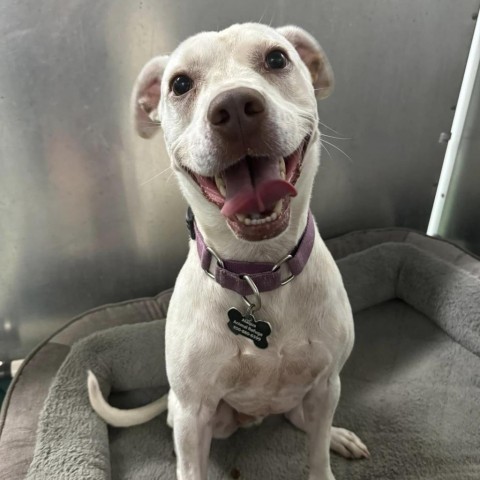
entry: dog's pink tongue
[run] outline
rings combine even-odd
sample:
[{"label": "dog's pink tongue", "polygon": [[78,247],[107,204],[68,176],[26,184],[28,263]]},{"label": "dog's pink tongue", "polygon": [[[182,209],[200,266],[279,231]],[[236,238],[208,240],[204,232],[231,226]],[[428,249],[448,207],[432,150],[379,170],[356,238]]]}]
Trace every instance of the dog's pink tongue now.
[{"label": "dog's pink tongue", "polygon": [[225,171],[223,176],[226,187],[226,196],[224,205],[221,211],[224,216],[229,217],[238,213],[260,213],[273,208],[277,201],[288,195],[296,197],[297,191],[292,184],[281,178],[278,158],[264,157],[251,158],[247,157]]}]

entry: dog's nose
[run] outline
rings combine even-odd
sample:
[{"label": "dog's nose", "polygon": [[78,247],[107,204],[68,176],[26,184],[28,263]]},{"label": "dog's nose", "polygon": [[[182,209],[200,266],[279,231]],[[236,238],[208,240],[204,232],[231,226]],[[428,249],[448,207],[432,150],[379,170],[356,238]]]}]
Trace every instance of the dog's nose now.
[{"label": "dog's nose", "polygon": [[240,135],[247,137],[257,132],[265,117],[266,109],[265,99],[261,93],[251,88],[243,87],[238,87],[218,94],[212,101],[207,112],[207,117],[212,126],[221,134],[229,139],[236,139]]}]

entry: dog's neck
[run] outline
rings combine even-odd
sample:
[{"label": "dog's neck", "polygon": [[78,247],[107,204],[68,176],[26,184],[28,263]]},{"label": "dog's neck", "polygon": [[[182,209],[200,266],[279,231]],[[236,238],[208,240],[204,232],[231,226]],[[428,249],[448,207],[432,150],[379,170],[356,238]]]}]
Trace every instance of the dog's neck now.
[{"label": "dog's neck", "polygon": [[[188,208],[187,215],[187,224],[191,238],[195,240],[201,267],[223,287],[234,291],[241,295],[249,295],[253,287],[251,281],[260,292],[274,290],[287,283],[302,272],[308,261],[315,242],[315,225],[311,211],[308,215],[306,227],[299,241],[292,250],[275,264],[266,262],[245,262],[228,259],[223,259],[211,248],[206,245],[202,234],[196,225],[192,211]],[[286,266],[289,276],[282,277]],[[213,271],[211,271],[212,260],[216,260]]]}]

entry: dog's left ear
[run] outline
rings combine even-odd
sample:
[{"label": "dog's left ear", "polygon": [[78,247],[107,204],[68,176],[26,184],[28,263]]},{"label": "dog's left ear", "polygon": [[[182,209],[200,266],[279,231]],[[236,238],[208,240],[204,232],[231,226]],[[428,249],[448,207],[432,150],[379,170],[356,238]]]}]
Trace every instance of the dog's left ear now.
[{"label": "dog's left ear", "polygon": [[332,69],[328,59],[325,53],[313,36],[301,28],[294,26],[277,27],[277,31],[292,43],[304,63],[310,71],[313,86],[315,90],[315,94],[317,98],[322,99],[327,97],[332,93],[334,86],[334,77]]}]

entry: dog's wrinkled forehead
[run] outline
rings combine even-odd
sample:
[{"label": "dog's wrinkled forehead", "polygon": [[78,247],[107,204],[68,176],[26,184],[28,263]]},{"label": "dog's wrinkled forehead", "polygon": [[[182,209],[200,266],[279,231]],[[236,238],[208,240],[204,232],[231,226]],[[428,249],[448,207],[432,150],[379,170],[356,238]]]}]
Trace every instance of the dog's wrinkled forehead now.
[{"label": "dog's wrinkled forehead", "polygon": [[[258,24],[248,24],[246,25],[234,25],[220,32],[204,32],[189,38],[179,45],[172,55],[166,69],[164,87],[168,92],[170,75],[186,72],[214,82],[225,80],[227,76],[235,77],[249,74],[248,70],[255,70],[262,63],[267,52],[275,48],[281,48],[287,52],[291,61],[303,67],[301,60],[292,44],[282,35],[272,28]],[[309,71],[304,66],[305,74]],[[308,75],[304,80],[309,81]]]},{"label": "dog's wrinkled forehead", "polygon": [[[275,49],[280,49],[288,55],[289,60],[297,67],[295,73],[289,69],[278,78],[273,76],[268,77],[269,82],[285,95],[294,95],[295,91],[311,87],[310,74],[292,44],[282,35],[272,28],[257,24],[235,25],[220,32],[204,32],[191,37],[178,46],[171,56],[165,70],[162,85],[162,97],[167,103],[172,99],[167,96],[171,91],[172,80],[180,74],[187,74],[197,86],[186,107],[193,107],[192,103],[197,103],[200,91],[203,95],[202,102],[208,102],[210,97],[220,91],[239,86],[247,86],[263,90],[262,83],[265,79],[264,67],[266,54]],[[298,98],[293,99],[298,103]],[[310,99],[313,99],[313,91]]]}]

